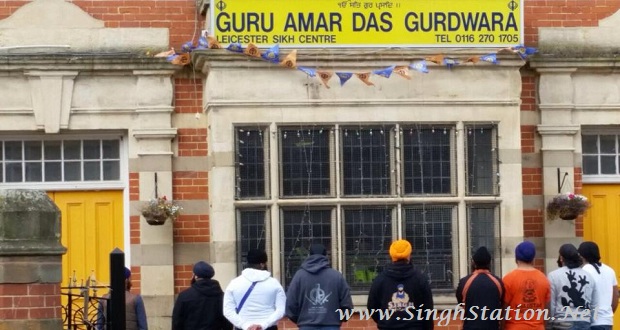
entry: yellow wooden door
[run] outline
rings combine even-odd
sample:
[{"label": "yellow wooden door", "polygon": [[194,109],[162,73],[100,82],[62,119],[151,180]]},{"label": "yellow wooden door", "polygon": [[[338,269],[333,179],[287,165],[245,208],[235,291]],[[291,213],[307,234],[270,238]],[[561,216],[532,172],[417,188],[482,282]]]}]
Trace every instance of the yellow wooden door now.
[{"label": "yellow wooden door", "polygon": [[123,250],[123,195],[122,191],[66,191],[48,193],[62,212],[62,226],[61,239],[63,246],[67,247],[67,252],[62,259],[62,287],[68,286],[74,279],[78,282],[70,284],[84,285],[89,276],[93,275],[98,285],[109,285],[110,281],[109,270],[109,255],[112,250],[117,247]]},{"label": "yellow wooden door", "polygon": [[[597,242],[601,255],[601,261],[614,269],[619,283],[620,280],[620,185],[602,184],[583,185],[583,193],[589,200],[592,206],[586,213],[584,219],[584,240]],[[616,312],[614,316],[614,328],[620,328],[620,312]]]}]

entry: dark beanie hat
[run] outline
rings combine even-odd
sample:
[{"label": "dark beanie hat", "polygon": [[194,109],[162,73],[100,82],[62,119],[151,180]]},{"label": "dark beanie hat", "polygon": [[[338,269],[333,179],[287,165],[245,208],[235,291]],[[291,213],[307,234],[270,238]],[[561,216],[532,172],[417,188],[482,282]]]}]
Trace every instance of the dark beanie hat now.
[{"label": "dark beanie hat", "polygon": [[577,249],[574,245],[570,244],[565,244],[560,247],[559,253],[562,258],[564,262],[564,266],[566,266],[570,269],[577,268],[581,266],[582,262]]},{"label": "dark beanie hat", "polygon": [[327,254],[326,248],[321,244],[312,244],[309,249],[309,255],[322,255],[326,256]]},{"label": "dark beanie hat", "polygon": [[593,242],[589,241],[586,241],[581,243],[578,249],[578,253],[589,263],[593,264],[595,263],[599,263],[601,258],[599,248],[597,244]]},{"label": "dark beanie hat", "polygon": [[199,261],[194,265],[193,270],[194,275],[198,277],[198,278],[211,279],[214,275],[214,270],[212,266],[207,263],[203,261]]},{"label": "dark beanie hat", "polygon": [[125,267],[124,272],[125,279],[129,279],[131,275],[131,270],[129,268]]},{"label": "dark beanie hat", "polygon": [[529,263],[532,262],[535,257],[536,253],[536,249],[534,244],[529,241],[525,241],[516,246],[515,253],[516,260],[525,262]]},{"label": "dark beanie hat", "polygon": [[487,248],[483,246],[476,251],[472,257],[473,260],[476,265],[477,268],[488,268],[490,264],[491,260],[491,256]]},{"label": "dark beanie hat", "polygon": [[265,251],[256,249],[252,249],[248,251],[247,258],[247,263],[249,264],[256,265],[267,262],[267,255]]}]

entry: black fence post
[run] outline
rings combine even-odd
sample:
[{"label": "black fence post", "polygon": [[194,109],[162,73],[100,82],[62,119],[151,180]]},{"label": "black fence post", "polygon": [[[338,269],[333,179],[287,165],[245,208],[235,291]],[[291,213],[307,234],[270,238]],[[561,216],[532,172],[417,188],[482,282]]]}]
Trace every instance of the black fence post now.
[{"label": "black fence post", "polygon": [[110,323],[110,330],[126,330],[125,294],[126,284],[125,285],[124,266],[124,252],[116,247],[110,254],[110,268],[111,290],[108,312]]}]

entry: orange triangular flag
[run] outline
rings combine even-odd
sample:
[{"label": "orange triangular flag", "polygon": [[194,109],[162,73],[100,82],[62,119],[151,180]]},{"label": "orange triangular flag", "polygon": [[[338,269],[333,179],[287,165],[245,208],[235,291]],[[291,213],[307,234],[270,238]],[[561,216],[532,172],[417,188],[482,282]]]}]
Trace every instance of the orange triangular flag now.
[{"label": "orange triangular flag", "polygon": [[330,80],[333,75],[333,72],[329,71],[317,71],[317,73],[319,77],[327,89],[331,87],[328,85],[328,81]]},{"label": "orange triangular flag", "polygon": [[409,80],[412,78],[409,75],[409,67],[407,66],[396,66],[393,71],[395,73]]},{"label": "orange triangular flag", "polygon": [[216,38],[212,36],[209,36],[207,37],[209,48],[214,49],[221,49],[222,47],[217,39],[218,38]]},{"label": "orange triangular flag", "polygon": [[175,54],[175,52],[174,48],[169,49],[171,50],[161,52],[153,56],[156,57],[167,57]]},{"label": "orange triangular flag", "polygon": [[474,63],[475,64],[479,62],[480,60],[480,56],[471,56],[473,57],[469,57],[465,62],[465,63],[470,62]]},{"label": "orange triangular flag", "polygon": [[259,48],[255,45],[252,43],[248,44],[248,45],[244,51],[244,55],[245,54],[252,57],[256,57],[260,58],[261,57],[261,53]]},{"label": "orange triangular flag", "polygon": [[429,57],[426,58],[427,61],[430,61],[436,64],[443,65],[444,56],[440,54],[438,55],[437,55]]},{"label": "orange triangular flag", "polygon": [[374,86],[374,84],[369,80],[370,78],[370,73],[368,72],[364,72],[366,73],[355,73],[356,76],[363,82],[367,85],[370,86]]},{"label": "orange triangular flag", "polygon": [[171,61],[172,64],[185,66],[186,65],[190,64],[191,60],[189,53],[183,53],[181,54],[180,54]]},{"label": "orange triangular flag", "polygon": [[296,60],[297,50],[294,50],[286,56],[280,63],[280,65],[281,65],[288,68],[296,68]]}]

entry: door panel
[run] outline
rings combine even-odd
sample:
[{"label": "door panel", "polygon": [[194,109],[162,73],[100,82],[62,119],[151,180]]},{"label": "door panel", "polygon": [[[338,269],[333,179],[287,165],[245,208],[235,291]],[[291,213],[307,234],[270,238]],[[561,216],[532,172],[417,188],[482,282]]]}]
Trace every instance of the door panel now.
[{"label": "door panel", "polygon": [[84,285],[89,276],[94,275],[98,285],[109,285],[110,280],[109,273],[109,255],[112,250],[117,247],[123,250],[123,220],[122,191],[105,191],[87,192],[82,191],[78,192],[54,192],[49,194],[52,199],[61,210],[62,214],[62,235],[61,239],[63,246],[67,247],[67,253],[63,256],[62,265],[62,286],[69,286],[69,280],[75,278],[78,282],[71,284]]},{"label": "door panel", "polygon": [[[618,282],[620,282],[620,197],[620,185],[596,184],[596,185],[583,185],[583,193],[589,200],[592,206],[586,213],[584,217],[584,240],[597,242],[601,255],[601,261],[607,264],[615,270]],[[614,324],[620,324],[620,312],[616,312],[614,316]]]}]

